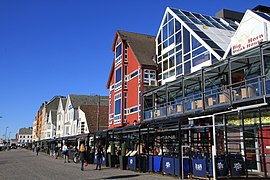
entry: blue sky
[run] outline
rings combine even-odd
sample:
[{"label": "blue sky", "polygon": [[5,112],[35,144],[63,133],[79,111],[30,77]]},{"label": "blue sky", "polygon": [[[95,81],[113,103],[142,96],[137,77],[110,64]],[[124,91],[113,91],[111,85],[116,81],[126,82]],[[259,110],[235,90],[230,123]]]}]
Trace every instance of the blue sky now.
[{"label": "blue sky", "polygon": [[30,127],[42,102],[49,101],[54,95],[83,94],[95,94],[108,95],[106,88],[107,81],[113,58],[113,54],[111,48],[116,30],[123,30],[153,35],[156,35],[165,10],[167,6],[213,16],[222,8],[243,12],[254,7],[259,4],[263,5],[270,6],[269,0],[185,0],[139,0],[135,1],[119,0],[112,1],[108,0],[90,1],[92,0],[0,0],[0,114],[3,118],[0,119],[0,137],[3,137],[8,125],[7,136],[14,138],[16,132],[22,127]]}]

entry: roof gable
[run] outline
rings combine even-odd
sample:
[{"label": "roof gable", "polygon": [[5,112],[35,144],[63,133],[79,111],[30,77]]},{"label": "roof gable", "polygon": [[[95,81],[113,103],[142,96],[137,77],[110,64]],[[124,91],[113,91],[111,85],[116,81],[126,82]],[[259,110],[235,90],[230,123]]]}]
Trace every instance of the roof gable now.
[{"label": "roof gable", "polygon": [[155,56],[155,37],[149,35],[136,33],[119,30],[118,29],[117,33],[123,41],[127,42],[135,55],[138,61],[141,66],[157,66],[154,60]]},{"label": "roof gable", "polygon": [[[258,45],[260,44],[258,43],[265,41],[270,40],[270,36],[269,38],[270,32],[270,15],[260,12],[256,12],[249,10],[247,10],[241,22],[240,23],[239,27],[233,37],[229,47],[228,48],[227,53],[230,49],[233,56],[234,55],[247,50]],[[268,33],[267,31],[266,29],[268,29]]]},{"label": "roof gable", "polygon": [[69,94],[70,101],[72,105],[72,106],[74,109],[78,109],[79,106],[84,105],[96,105],[100,104],[101,105],[108,104],[108,96],[102,96],[94,95],[96,96],[83,95],[79,95],[71,94],[70,96]]}]

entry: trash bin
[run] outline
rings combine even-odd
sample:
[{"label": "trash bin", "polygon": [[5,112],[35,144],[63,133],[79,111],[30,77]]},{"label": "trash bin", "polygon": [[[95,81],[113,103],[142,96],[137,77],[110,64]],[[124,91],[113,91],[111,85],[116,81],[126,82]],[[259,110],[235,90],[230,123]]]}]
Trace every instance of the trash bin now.
[{"label": "trash bin", "polygon": [[193,171],[193,175],[199,177],[205,177],[207,176],[206,169],[206,159],[192,159],[192,165]]},{"label": "trash bin", "polygon": [[242,157],[230,157],[230,167],[231,175],[232,177],[236,177],[240,176],[245,175],[245,165],[244,161]]},{"label": "trash bin", "polygon": [[153,171],[153,156],[148,156],[148,171],[151,172]]},{"label": "trash bin", "polygon": [[128,169],[135,171],[136,169],[136,162],[137,164],[136,160],[136,156],[128,156]]},{"label": "trash bin", "polygon": [[174,158],[170,157],[163,157],[162,166],[162,172],[163,172],[167,174],[174,175]]},{"label": "trash bin", "polygon": [[154,160],[153,158],[154,164],[154,171],[156,172],[160,172],[161,170],[161,165],[162,157],[160,156],[154,156]]},{"label": "trash bin", "polygon": [[[183,165],[184,177],[187,177],[190,173],[190,162],[189,158],[183,158]],[[174,160],[175,160],[174,172],[175,170],[174,175],[179,176],[180,176],[179,169],[179,158],[175,158]],[[181,170],[182,172],[182,169]]]},{"label": "trash bin", "polygon": [[225,157],[217,157],[216,162],[216,167],[217,175],[220,176],[227,176],[228,172],[228,166],[227,161]]}]

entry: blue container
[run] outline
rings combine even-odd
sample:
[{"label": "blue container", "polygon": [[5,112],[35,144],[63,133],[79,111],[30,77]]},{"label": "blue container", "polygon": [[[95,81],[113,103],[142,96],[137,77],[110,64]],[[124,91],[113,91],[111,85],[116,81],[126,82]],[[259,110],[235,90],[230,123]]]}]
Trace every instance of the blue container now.
[{"label": "blue container", "polygon": [[179,158],[175,158],[175,162],[174,171],[174,175],[179,176],[180,176],[179,169]]},{"label": "blue container", "polygon": [[130,170],[134,170],[135,172],[136,168],[136,156],[129,156],[128,159],[128,167]]},{"label": "blue container", "polygon": [[207,176],[206,169],[206,163],[207,165],[206,159],[192,159],[192,164],[193,172],[194,176],[201,177],[205,177]]},{"label": "blue container", "polygon": [[209,172],[209,176],[212,177],[213,175],[213,162],[211,158],[209,161],[208,168]]},{"label": "blue container", "polygon": [[[183,161],[183,166],[184,176],[188,176],[186,175],[190,174],[190,163],[189,158],[184,158]],[[175,158],[175,174],[176,176],[180,176],[179,171],[179,158]]]},{"label": "blue container", "polygon": [[162,157],[160,156],[154,156],[154,171],[156,172],[160,172],[161,171],[161,167]]},{"label": "blue container", "polygon": [[148,156],[149,162],[148,160],[149,164],[149,172],[152,172],[153,170],[153,156]]},{"label": "blue container", "polygon": [[220,176],[227,176],[228,172],[228,166],[227,162],[225,158],[217,158],[216,166],[217,168],[216,167],[217,171],[217,175]]},{"label": "blue container", "polygon": [[162,172],[165,172],[163,173],[174,175],[174,168],[175,170],[174,165],[174,158],[171,158],[163,157],[162,164]]}]

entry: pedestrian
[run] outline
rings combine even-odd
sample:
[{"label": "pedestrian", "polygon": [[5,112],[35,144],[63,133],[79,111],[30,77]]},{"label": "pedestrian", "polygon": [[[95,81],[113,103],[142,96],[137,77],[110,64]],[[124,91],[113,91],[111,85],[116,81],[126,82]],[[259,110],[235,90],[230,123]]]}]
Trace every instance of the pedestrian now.
[{"label": "pedestrian", "polygon": [[37,157],[38,156],[40,149],[39,145],[38,147],[37,145],[36,152]]},{"label": "pedestrian", "polygon": [[96,170],[98,169],[101,170],[102,159],[103,153],[103,149],[101,145],[99,143],[97,150],[97,155],[96,153],[97,157],[97,161]]},{"label": "pedestrian", "polygon": [[62,148],[62,153],[64,156],[64,161],[65,159],[64,163],[69,162],[67,163],[71,162],[69,160],[68,152],[68,148],[66,144],[64,144]]},{"label": "pedestrian", "polygon": [[58,156],[58,152],[59,150],[58,145],[56,145],[54,151],[54,156],[56,160]]},{"label": "pedestrian", "polygon": [[79,151],[79,155],[81,163],[81,171],[84,171],[84,165],[86,158],[86,149],[83,143],[82,145],[81,143]]}]

